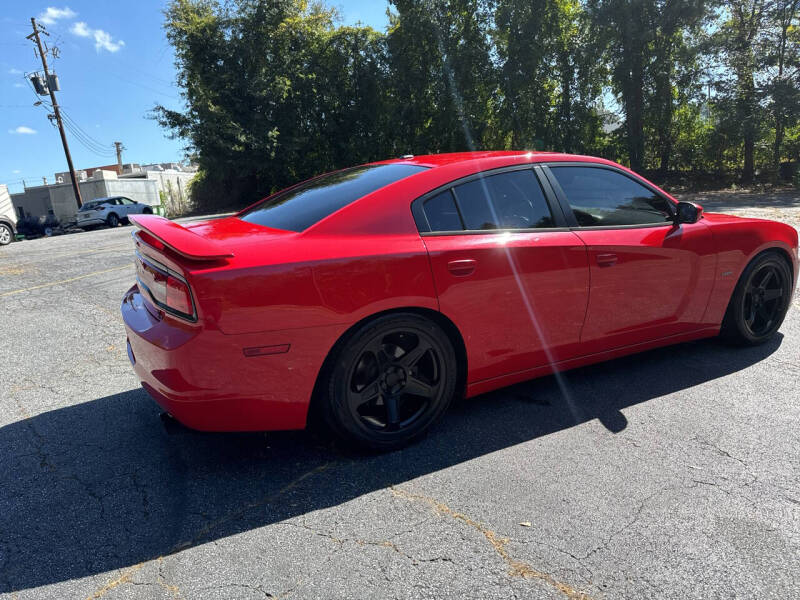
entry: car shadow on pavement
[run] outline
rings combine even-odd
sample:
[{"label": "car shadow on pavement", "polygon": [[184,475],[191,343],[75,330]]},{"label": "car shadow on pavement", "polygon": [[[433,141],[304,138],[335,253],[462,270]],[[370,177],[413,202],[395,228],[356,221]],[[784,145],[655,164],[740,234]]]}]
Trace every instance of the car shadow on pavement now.
[{"label": "car shadow on pavement", "polygon": [[532,381],[454,404],[445,419],[427,437],[405,450],[383,455],[355,455],[335,450],[302,432],[277,434],[167,434],[159,421],[159,408],[139,389],[47,412],[0,428],[0,593],[14,592],[128,567],[196,545],[341,504],[363,495],[597,418],[611,431],[621,431],[628,424],[620,410],[733,373],[762,361],[779,348],[783,336],[777,335],[769,344],[754,348],[731,348],[713,340],[679,345]]}]

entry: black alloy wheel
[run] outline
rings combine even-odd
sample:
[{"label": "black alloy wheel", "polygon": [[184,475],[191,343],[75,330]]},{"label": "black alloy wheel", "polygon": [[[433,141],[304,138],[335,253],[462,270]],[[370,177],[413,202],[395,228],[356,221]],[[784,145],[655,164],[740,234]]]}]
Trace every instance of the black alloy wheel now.
[{"label": "black alloy wheel", "polygon": [[723,323],[723,334],[729,339],[736,342],[754,345],[768,340],[778,329],[782,323],[789,306],[789,302],[792,294],[792,273],[786,261],[774,252],[767,252],[756,257],[745,270],[734,292]]},{"label": "black alloy wheel", "polygon": [[405,445],[426,431],[445,411],[455,393],[456,361],[451,342],[438,326],[423,317],[413,314],[383,316],[362,327],[340,351],[329,378],[326,420],[334,432],[347,441],[371,450],[391,450]]},{"label": "black alloy wheel", "polygon": [[107,222],[108,226],[114,228],[118,226],[120,221],[119,222],[119,218],[115,213],[111,213],[107,218]]}]

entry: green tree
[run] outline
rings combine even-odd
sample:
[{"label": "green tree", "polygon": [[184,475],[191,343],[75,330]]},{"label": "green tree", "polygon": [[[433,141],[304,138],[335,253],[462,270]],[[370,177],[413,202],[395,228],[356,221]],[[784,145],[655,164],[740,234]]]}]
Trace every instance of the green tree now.
[{"label": "green tree", "polygon": [[597,49],[592,38],[589,22],[578,0],[497,0],[493,34],[500,71],[500,93],[499,116],[511,130],[510,146],[514,148],[542,146],[567,152],[584,151],[595,148],[602,133],[602,120],[595,109],[595,103],[602,89],[606,70],[596,60]]},{"label": "green tree", "polygon": [[491,60],[488,32],[490,14],[482,0],[390,0],[393,7],[387,37],[390,76],[387,88],[393,103],[394,134],[397,151],[414,153],[482,149],[489,135],[496,76]]},{"label": "green tree", "polygon": [[767,0],[730,0],[723,9],[723,20],[714,38],[717,51],[722,59],[722,64],[727,70],[720,79],[718,89],[722,95],[733,100],[735,115],[735,126],[742,144],[743,158],[742,181],[748,183],[752,181],[755,173],[755,146],[763,114],[759,102],[759,95],[755,80],[758,64],[756,45],[763,33],[767,18]]},{"label": "green tree", "polygon": [[174,0],[166,11],[166,34],[176,53],[178,76],[187,109],[179,112],[156,106],[155,116],[162,125],[187,142],[187,150],[196,152],[202,175],[192,191],[196,201],[209,206],[247,203],[301,179],[354,162],[363,162],[382,156],[387,151],[381,123],[386,114],[384,91],[386,44],[381,35],[367,27],[336,27],[336,13],[327,7],[298,0],[234,0],[224,3],[213,0]]},{"label": "green tree", "polygon": [[786,128],[795,125],[800,117],[800,0],[777,0],[768,5],[766,12],[767,25],[759,45],[763,50],[760,54],[761,69],[757,77],[763,87],[764,93],[768,99],[769,111],[774,124],[774,137],[772,149],[772,165],[774,170],[778,171],[783,153],[783,145]]}]

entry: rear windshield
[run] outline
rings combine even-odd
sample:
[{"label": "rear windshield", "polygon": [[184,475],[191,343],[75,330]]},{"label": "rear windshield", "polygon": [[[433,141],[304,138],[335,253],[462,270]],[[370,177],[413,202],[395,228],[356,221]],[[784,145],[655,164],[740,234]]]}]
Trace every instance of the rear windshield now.
[{"label": "rear windshield", "polygon": [[79,210],[79,212],[82,211],[86,211],[95,209],[98,206],[102,204],[108,200],[103,200],[101,201],[93,201],[84,203]]},{"label": "rear windshield", "polygon": [[427,167],[405,164],[383,164],[358,166],[322,176],[279,194],[251,208],[238,216],[244,221],[272,228],[300,232],[343,207],[364,196],[390,184],[427,169]]}]

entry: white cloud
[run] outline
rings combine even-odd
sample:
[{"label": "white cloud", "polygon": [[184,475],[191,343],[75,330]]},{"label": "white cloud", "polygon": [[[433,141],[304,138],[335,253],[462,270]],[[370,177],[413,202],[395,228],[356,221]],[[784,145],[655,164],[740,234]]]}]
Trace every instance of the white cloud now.
[{"label": "white cloud", "polygon": [[70,19],[75,17],[78,14],[68,7],[61,8],[49,7],[46,10],[38,15],[37,20],[47,25],[52,25],[62,19]]},{"label": "white cloud", "polygon": [[18,169],[16,169],[12,171],[12,174],[19,174],[22,172]]},{"label": "white cloud", "polygon": [[93,38],[95,42],[95,48],[98,52],[103,49],[109,52],[114,53],[120,50],[126,43],[122,40],[115,41],[109,33],[101,29],[94,29],[88,26],[85,22],[80,21],[73,24],[70,30],[74,35],[87,38]]},{"label": "white cloud", "polygon": [[12,134],[31,135],[36,134],[36,130],[26,126],[19,126],[15,129],[8,130]]},{"label": "white cloud", "polygon": [[75,22],[70,30],[72,33],[81,37],[90,37],[91,31],[85,22]]},{"label": "white cloud", "polygon": [[21,88],[25,87],[24,84],[18,83],[14,83],[13,86],[15,88]]},{"label": "white cloud", "polygon": [[18,74],[22,74],[22,71],[15,68],[11,68],[8,72],[10,74],[14,75]]}]

